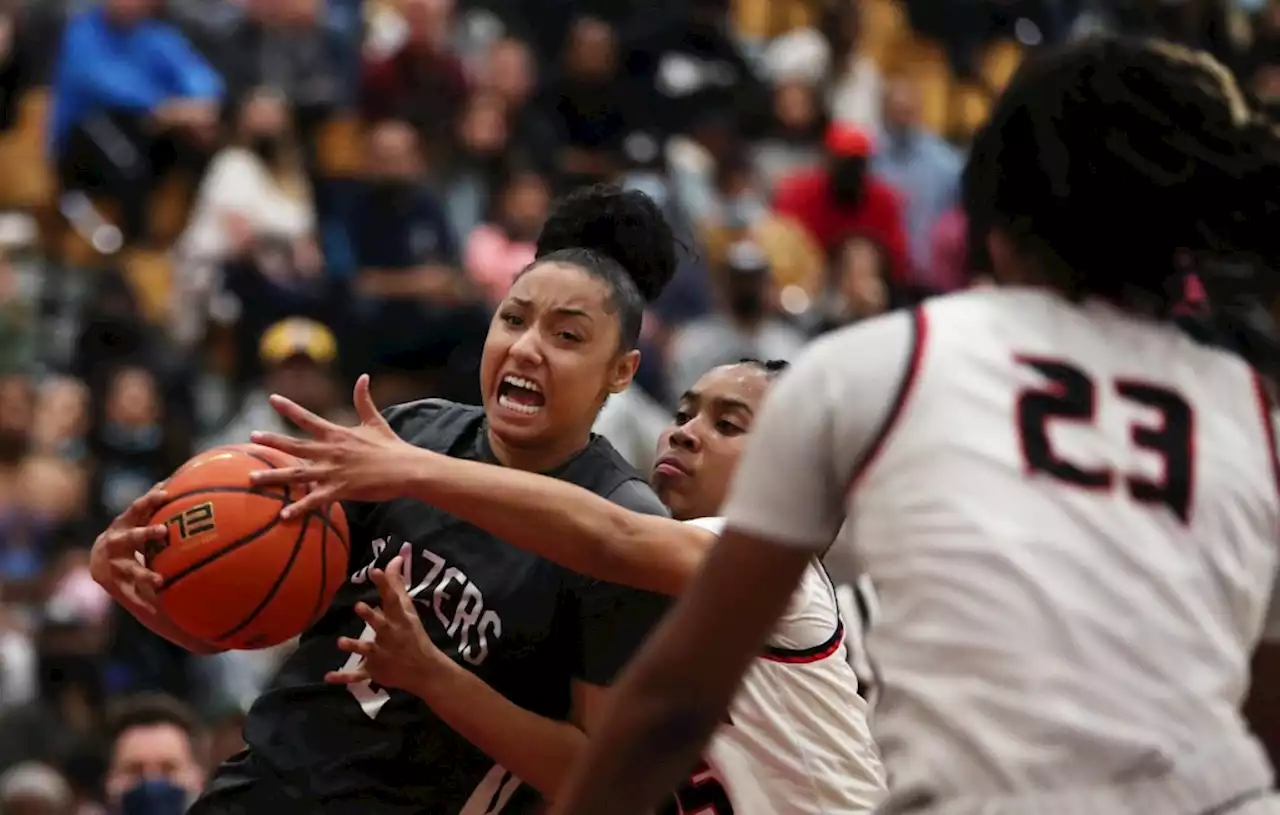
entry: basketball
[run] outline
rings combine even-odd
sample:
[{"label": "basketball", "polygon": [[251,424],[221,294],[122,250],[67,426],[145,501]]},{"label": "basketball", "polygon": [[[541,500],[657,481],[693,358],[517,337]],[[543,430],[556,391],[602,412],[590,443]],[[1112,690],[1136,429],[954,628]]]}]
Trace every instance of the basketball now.
[{"label": "basketball", "polygon": [[297,465],[295,457],[263,446],[245,444],[219,447],[194,457],[175,472],[165,487],[170,500],[154,516],[151,523],[168,526],[168,539],[148,545],[143,554],[149,567],[165,580],[158,594],[158,608],[185,633],[219,648],[247,650],[267,648],[300,634],[324,613],[346,576],[348,565],[348,526],[339,503],[282,522],[279,511],[301,497],[297,488],[253,486],[249,477],[252,472]]}]

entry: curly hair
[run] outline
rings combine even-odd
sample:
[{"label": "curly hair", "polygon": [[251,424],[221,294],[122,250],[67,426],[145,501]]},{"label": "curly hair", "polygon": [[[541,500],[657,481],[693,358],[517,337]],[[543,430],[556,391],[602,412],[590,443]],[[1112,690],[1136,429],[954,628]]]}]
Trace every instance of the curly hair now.
[{"label": "curly hair", "polygon": [[545,261],[573,264],[605,282],[610,287],[613,303],[620,310],[622,346],[629,349],[638,341],[643,313],[647,304],[658,297],[675,273],[677,262],[675,237],[659,206],[645,193],[609,185],[598,185],[577,190],[558,201],[543,228],[536,245],[536,258],[529,268]]}]

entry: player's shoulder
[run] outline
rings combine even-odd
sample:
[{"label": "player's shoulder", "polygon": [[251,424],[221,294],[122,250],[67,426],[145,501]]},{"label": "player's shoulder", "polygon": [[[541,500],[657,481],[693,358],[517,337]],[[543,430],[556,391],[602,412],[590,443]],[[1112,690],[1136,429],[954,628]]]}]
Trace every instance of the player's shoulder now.
[{"label": "player's shoulder", "polygon": [[567,464],[555,475],[565,480],[587,489],[630,510],[646,514],[670,515],[643,477],[616,449],[609,440],[602,436],[594,434],[586,449]]},{"label": "player's shoulder", "polygon": [[431,398],[394,405],[384,410],[383,415],[399,436],[416,446],[441,451],[448,451],[459,440],[473,436],[483,424],[484,413],[482,408],[441,399]]},{"label": "player's shoulder", "polygon": [[856,387],[857,382],[851,378],[864,373],[866,368],[880,368],[889,360],[907,360],[920,339],[923,317],[923,305],[911,309],[897,310],[833,330],[809,343],[791,367],[782,376],[782,381],[804,382],[813,387],[822,387],[824,383],[841,392],[849,387]]}]

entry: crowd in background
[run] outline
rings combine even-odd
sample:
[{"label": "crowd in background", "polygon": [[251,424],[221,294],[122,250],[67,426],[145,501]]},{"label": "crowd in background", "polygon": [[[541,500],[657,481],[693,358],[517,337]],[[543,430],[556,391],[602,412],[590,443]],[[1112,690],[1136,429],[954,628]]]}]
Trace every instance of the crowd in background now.
[{"label": "crowd in background", "polygon": [[272,672],[278,652],[192,657],[156,638],[114,607],[87,574],[87,549],[107,521],[194,452],[281,425],[265,398],[277,391],[337,421],[350,417],[349,382],[369,371],[380,404],[432,395],[475,402],[480,351],[492,306],[534,254],[534,241],[556,195],[580,185],[605,181],[644,190],[660,203],[684,245],[678,277],[645,317],[638,384],[608,404],[599,427],[636,466],[645,468],[674,399],[709,367],[746,357],[792,359],[814,335],[969,284],[959,186],[966,141],[1028,50],[1098,30],[1148,32],[1212,52],[1237,72],[1261,105],[1280,104],[1280,2],[1272,0],[520,0],[11,0],[0,0],[0,662],[0,813],[167,815],[201,784],[202,766],[237,749],[239,717]]}]

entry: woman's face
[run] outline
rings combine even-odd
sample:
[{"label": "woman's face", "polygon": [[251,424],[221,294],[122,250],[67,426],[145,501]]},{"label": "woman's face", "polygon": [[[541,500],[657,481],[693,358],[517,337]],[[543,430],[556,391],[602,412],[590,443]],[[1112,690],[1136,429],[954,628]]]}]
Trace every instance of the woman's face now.
[{"label": "woman's face", "polygon": [[576,266],[559,263],[539,263],[517,278],[497,310],[486,339],[480,368],[484,406],[493,432],[511,448],[530,448],[587,435],[607,395],[627,388],[639,362],[639,351],[619,352],[620,322],[608,285]]},{"label": "woman's face", "polygon": [[868,240],[856,239],[847,243],[841,254],[839,273],[840,294],[846,305],[847,310],[858,317],[868,317],[882,313],[888,304],[888,290],[885,282],[881,254],[877,247]]},{"label": "woman's face", "polygon": [[145,427],[153,424],[161,419],[161,405],[156,381],[148,371],[137,368],[127,368],[118,373],[112,382],[108,392],[106,407],[106,415],[109,421],[124,427],[135,428]]},{"label": "woman's face", "polygon": [[780,85],[775,89],[774,104],[774,113],[780,125],[788,132],[803,133],[813,129],[817,119],[817,102],[814,89],[802,83],[793,82]]},{"label": "woman's face", "polygon": [[284,134],[287,123],[287,110],[281,100],[265,96],[259,96],[251,99],[246,103],[241,113],[241,131],[244,136],[250,138],[277,138]]},{"label": "woman's face", "polygon": [[717,515],[725,499],[756,412],[768,390],[770,382],[766,372],[756,365],[734,364],[716,368],[703,375],[681,398],[673,422],[660,436],[657,459],[650,480],[655,491],[677,520],[686,520]]},{"label": "woman's face", "polygon": [[497,155],[505,149],[508,137],[505,107],[500,98],[493,94],[481,93],[473,96],[460,122],[460,140],[469,153],[482,156]]},{"label": "woman's face", "polygon": [[503,219],[507,226],[520,240],[534,240],[547,218],[551,202],[551,196],[546,180],[537,174],[527,174],[511,180],[503,196]]},{"label": "woman's face", "polygon": [[592,19],[584,19],[575,23],[570,30],[566,50],[566,65],[570,73],[581,79],[598,79],[610,77],[615,70],[616,58],[616,48],[613,30],[606,22]]}]

